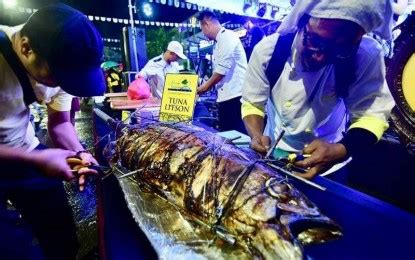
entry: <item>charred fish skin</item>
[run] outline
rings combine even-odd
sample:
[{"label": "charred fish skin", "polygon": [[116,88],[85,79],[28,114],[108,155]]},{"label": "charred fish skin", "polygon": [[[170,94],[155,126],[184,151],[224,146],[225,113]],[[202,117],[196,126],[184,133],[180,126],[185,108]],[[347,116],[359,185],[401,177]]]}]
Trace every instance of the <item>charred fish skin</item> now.
[{"label": "charred fish skin", "polygon": [[[169,201],[212,226],[219,223],[225,230],[235,237],[240,245],[261,258],[274,259],[302,259],[302,247],[300,242],[311,243],[323,242],[341,236],[340,228],[332,221],[321,213],[319,209],[281,175],[262,163],[254,161],[243,151],[219,136],[196,127],[183,124],[169,125],[160,123],[149,125],[144,128],[133,128],[126,131],[117,141],[116,154],[113,160],[120,162],[122,166],[132,171],[140,169],[136,176],[137,180],[145,183],[163,194]],[[242,172],[250,165],[252,169],[232,202],[228,201]],[[224,207],[227,207],[227,214],[219,217],[218,212],[222,212]]]}]

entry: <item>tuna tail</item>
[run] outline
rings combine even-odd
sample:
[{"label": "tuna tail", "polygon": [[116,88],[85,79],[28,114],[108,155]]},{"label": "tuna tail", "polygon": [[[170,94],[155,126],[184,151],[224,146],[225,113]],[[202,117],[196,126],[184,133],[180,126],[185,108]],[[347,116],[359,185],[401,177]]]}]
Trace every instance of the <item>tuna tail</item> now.
[{"label": "tuna tail", "polygon": [[303,245],[321,243],[337,239],[342,236],[342,231],[340,227],[335,223],[327,218],[315,217],[294,216],[289,222],[289,228],[292,235],[295,238]]}]

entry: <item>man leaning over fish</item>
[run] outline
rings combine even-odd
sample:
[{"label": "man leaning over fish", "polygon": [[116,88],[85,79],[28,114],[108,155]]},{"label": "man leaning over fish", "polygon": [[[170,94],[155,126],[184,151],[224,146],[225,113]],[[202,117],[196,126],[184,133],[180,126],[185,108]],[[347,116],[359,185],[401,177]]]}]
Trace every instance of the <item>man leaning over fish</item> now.
[{"label": "man leaning over fish", "polygon": [[[250,147],[264,154],[269,147],[272,140],[284,130],[285,134],[279,143],[277,151],[296,152],[310,155],[304,159],[296,162],[296,166],[307,169],[301,176],[311,178],[320,173],[373,145],[379,140],[388,126],[387,120],[394,103],[385,79],[385,67],[381,48],[377,42],[364,34],[374,32],[386,39],[390,38],[391,5],[389,0],[325,0],[319,1],[307,0],[297,2],[292,11],[283,21],[276,33],[262,40],[255,48],[249,63],[242,94],[242,116],[248,132],[252,139]],[[265,112],[268,118],[266,127],[264,122]]]}]

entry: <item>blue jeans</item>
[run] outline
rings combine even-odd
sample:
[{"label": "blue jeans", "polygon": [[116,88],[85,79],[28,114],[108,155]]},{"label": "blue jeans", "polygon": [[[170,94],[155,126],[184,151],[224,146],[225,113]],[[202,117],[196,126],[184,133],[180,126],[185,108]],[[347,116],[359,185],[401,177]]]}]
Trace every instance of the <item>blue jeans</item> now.
[{"label": "blue jeans", "polygon": [[[22,229],[17,225],[12,223],[4,217],[4,213],[8,211],[4,207],[6,200],[10,200],[13,205],[22,216],[23,220],[30,225],[34,234],[38,240],[41,248],[46,259],[75,259],[79,245],[76,234],[76,228],[63,184],[62,180],[45,177],[40,173],[38,169],[24,165],[9,165],[4,161],[0,171],[0,257],[8,257],[16,259],[20,256],[24,257],[32,248],[24,238],[24,236],[18,236]],[[35,149],[46,149],[44,145],[40,145]],[[41,258],[41,255],[35,256],[31,255],[30,259],[37,258]]]}]

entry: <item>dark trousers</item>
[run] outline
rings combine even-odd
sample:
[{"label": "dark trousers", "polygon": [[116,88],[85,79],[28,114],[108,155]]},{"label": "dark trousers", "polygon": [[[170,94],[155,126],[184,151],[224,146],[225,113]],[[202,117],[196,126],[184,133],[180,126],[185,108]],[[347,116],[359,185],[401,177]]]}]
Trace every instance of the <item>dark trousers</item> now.
[{"label": "dark trousers", "polygon": [[241,117],[241,101],[240,103],[241,96],[222,102],[218,102],[218,109],[219,125],[220,131],[236,130],[242,133],[246,134],[246,130],[243,121]]},{"label": "dark trousers", "polygon": [[[6,199],[10,200],[22,217],[31,227],[34,234],[38,240],[46,259],[75,259],[79,245],[76,234],[76,229],[68,199],[61,180],[45,177],[37,170],[32,167],[23,166],[19,167],[14,166],[12,167],[5,166],[0,170],[0,228],[4,229],[0,231],[0,258],[7,259],[7,258],[20,259],[27,255],[24,249],[31,250],[30,245],[24,244],[28,242],[18,238],[19,228],[16,224],[12,225],[9,220],[1,216],[1,214],[7,211],[4,207]],[[43,146],[36,149],[45,149]]]}]

